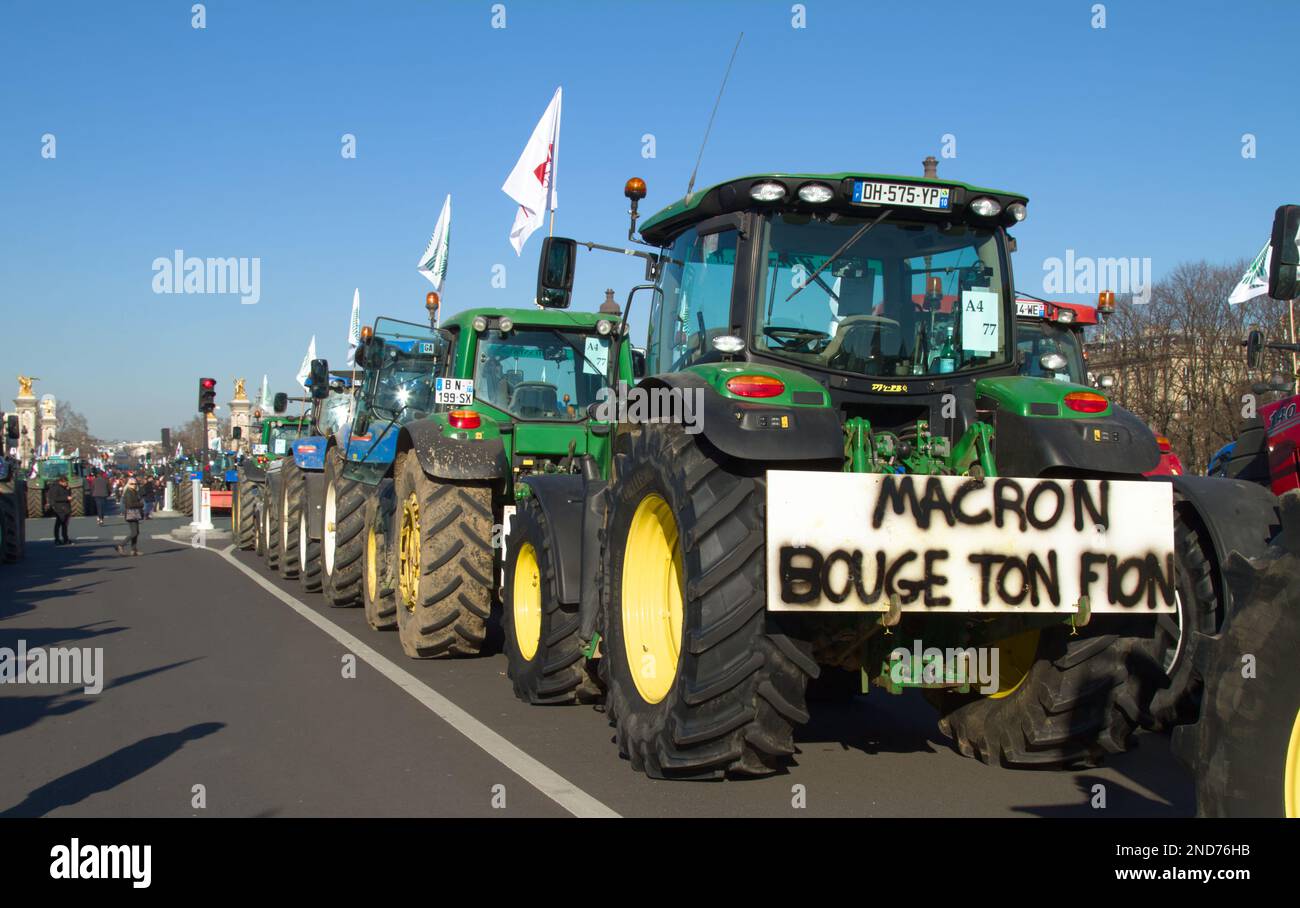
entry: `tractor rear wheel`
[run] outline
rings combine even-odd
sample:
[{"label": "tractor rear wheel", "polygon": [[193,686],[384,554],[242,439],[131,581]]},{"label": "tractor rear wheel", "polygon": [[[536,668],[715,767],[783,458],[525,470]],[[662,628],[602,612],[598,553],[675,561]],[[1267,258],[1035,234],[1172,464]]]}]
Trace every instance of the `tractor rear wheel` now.
[{"label": "tractor rear wheel", "polygon": [[563,605],[557,599],[555,568],[549,529],[542,509],[535,499],[527,498],[521,501],[511,521],[503,597],[503,620],[508,672],[517,698],[532,704],[567,704],[577,702],[580,691],[588,679],[579,633],[580,622],[577,605]]},{"label": "tractor rear wheel", "polygon": [[300,520],[305,494],[305,477],[302,470],[294,463],[286,462],[281,478],[281,498],[278,509],[279,523],[279,538],[278,569],[280,576],[286,579],[296,578],[300,569],[299,534]]},{"label": "tractor rear wheel", "polygon": [[391,512],[384,509],[385,492],[382,484],[380,490],[367,497],[364,516],[365,536],[365,548],[363,566],[363,603],[367,622],[373,630],[388,630],[397,627],[397,597],[395,574],[392,568],[391,545]]},{"label": "tractor rear wheel", "polygon": [[84,493],[84,489],[71,489],[71,517],[82,517],[86,516],[86,497]]},{"label": "tractor rear wheel", "polygon": [[256,544],[256,520],[257,516],[255,504],[258,488],[241,475],[232,492],[232,523],[237,547],[244,550],[253,549]]},{"label": "tractor rear wheel", "polygon": [[398,551],[399,583],[398,628],[403,650],[413,658],[477,655],[486,640],[486,624],[490,615],[493,589],[492,496],[490,487],[482,483],[439,480],[426,475],[414,451],[399,457],[394,535]]},{"label": "tractor rear wheel", "polygon": [[640,425],[611,490],[603,547],[604,603],[601,675],[608,693],[606,703],[620,749],[635,770],[663,778],[769,774],[781,768],[794,753],[793,728],[809,719],[805,701],[806,682],[820,673],[806,647],[781,633],[766,611],[765,567],[765,474],[756,464],[729,459],[675,425]]},{"label": "tractor rear wheel", "polygon": [[264,524],[264,552],[267,568],[271,570],[278,570],[280,550],[280,538],[279,534],[280,522],[278,508],[281,497],[278,489],[273,493],[271,486],[268,482],[267,492],[262,501],[262,511]]},{"label": "tractor rear wheel", "polygon": [[1234,590],[1245,604],[1229,617],[1222,634],[1209,639],[1197,663],[1206,680],[1200,721],[1174,731],[1174,751],[1196,776],[1197,813],[1206,817],[1300,817],[1300,686],[1294,682],[1295,653],[1300,649],[1300,609],[1293,586],[1300,558],[1279,550],[1264,560],[1248,563],[1236,555],[1230,565]]},{"label": "tractor rear wheel", "polygon": [[305,592],[320,592],[322,588],[322,546],[320,540],[311,539],[307,524],[306,510],[300,507],[299,513],[298,546],[298,560],[299,566],[298,577]]},{"label": "tractor rear wheel", "polygon": [[43,489],[34,484],[28,485],[26,496],[26,516],[29,518],[39,518],[44,516],[44,504]]},{"label": "tractor rear wheel", "polygon": [[324,595],[333,607],[351,607],[361,603],[363,562],[366,540],[365,525],[366,485],[342,476],[343,457],[335,447],[327,459],[325,470],[324,526],[322,544],[324,572]]},{"label": "tractor rear wheel", "polygon": [[20,511],[20,499],[11,491],[0,492],[0,561],[11,563],[21,560],[23,554],[21,521],[23,517]]},{"label": "tractor rear wheel", "polygon": [[963,755],[1006,767],[1053,768],[1097,765],[1106,753],[1127,751],[1136,723],[1116,706],[1115,690],[1127,677],[1127,661],[1135,638],[1101,634],[1071,636],[1068,628],[1055,627],[1025,631],[995,644],[999,650],[999,691],[988,695],[942,692],[931,698],[940,708],[939,730],[954,740],[956,748]]}]

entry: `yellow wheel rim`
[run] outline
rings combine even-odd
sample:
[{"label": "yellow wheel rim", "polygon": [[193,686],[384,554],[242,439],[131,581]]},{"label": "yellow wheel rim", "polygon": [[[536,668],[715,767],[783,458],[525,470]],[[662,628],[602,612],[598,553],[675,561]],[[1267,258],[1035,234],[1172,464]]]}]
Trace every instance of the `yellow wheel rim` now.
[{"label": "yellow wheel rim", "polygon": [[370,601],[374,602],[377,597],[377,537],[373,525],[368,529],[366,549],[366,581],[367,595]]},{"label": "yellow wheel rim", "polygon": [[399,556],[399,586],[404,607],[412,609],[417,599],[420,567],[420,510],[417,497],[413,491],[403,503]]},{"label": "yellow wheel rim", "polygon": [[512,611],[515,637],[521,656],[527,661],[531,661],[537,652],[540,640],[542,607],[540,588],[540,572],[535,549],[531,543],[522,543],[516,556],[512,595]]},{"label": "yellow wheel rim", "polygon": [[658,703],[668,694],[675,680],[681,644],[683,617],[682,584],[683,571],[677,526],[670,506],[660,495],[650,494],[642,500],[633,516],[625,545],[621,586],[621,618],[628,666],[638,692],[647,703]]},{"label": "yellow wheel rim", "polygon": [[1284,774],[1285,815],[1289,818],[1300,818],[1300,711],[1297,711],[1289,742]]},{"label": "yellow wheel rim", "polygon": [[1040,629],[1032,629],[999,641],[996,645],[999,651],[998,666],[998,691],[988,696],[994,699],[1005,698],[1014,693],[1025,681],[1036,659],[1041,633]]}]

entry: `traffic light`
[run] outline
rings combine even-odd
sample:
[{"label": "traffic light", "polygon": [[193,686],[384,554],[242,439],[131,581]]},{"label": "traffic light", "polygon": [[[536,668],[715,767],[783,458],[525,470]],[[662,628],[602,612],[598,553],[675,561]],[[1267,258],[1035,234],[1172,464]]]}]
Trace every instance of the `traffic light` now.
[{"label": "traffic light", "polygon": [[171,450],[170,440],[170,429],[165,427],[161,429],[161,445],[165,454],[166,452]]},{"label": "traffic light", "polygon": [[199,379],[199,412],[207,414],[214,412],[216,405],[215,401],[216,395],[216,379],[204,377]]}]

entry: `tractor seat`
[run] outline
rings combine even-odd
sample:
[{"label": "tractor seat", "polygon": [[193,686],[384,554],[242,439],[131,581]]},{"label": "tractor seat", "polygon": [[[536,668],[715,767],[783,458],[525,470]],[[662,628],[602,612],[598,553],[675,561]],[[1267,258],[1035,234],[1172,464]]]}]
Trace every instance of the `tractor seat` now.
[{"label": "tractor seat", "polygon": [[555,416],[559,411],[557,386],[543,382],[522,382],[515,386],[511,396],[509,410],[512,414],[521,418],[542,418]]}]

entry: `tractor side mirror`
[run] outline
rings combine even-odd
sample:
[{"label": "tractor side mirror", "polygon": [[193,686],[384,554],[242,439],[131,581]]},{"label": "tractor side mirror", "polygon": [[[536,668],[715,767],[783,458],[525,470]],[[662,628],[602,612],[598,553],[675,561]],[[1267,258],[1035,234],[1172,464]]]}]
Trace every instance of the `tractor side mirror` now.
[{"label": "tractor side mirror", "polygon": [[1248,368],[1253,370],[1259,368],[1261,360],[1261,355],[1263,344],[1263,337],[1262,332],[1258,329],[1251,329],[1248,333],[1247,339],[1245,343],[1246,351],[1246,359]]},{"label": "tractor side mirror", "polygon": [[1108,390],[1113,388],[1116,383],[1115,375],[1108,373],[1102,373],[1097,380],[1098,387]]},{"label": "tractor side mirror", "polygon": [[1068,362],[1065,357],[1058,353],[1052,352],[1041,355],[1039,359],[1039,364],[1044,370],[1052,372],[1062,372],[1066,370],[1068,366]]},{"label": "tractor side mirror", "polygon": [[547,308],[567,309],[570,305],[575,271],[577,244],[573,239],[560,237],[547,237],[543,242],[539,260],[536,300],[538,305]]},{"label": "tractor side mirror", "polygon": [[288,402],[288,395],[284,392],[279,392],[274,395],[273,402],[273,410],[275,414],[282,414],[287,410]]},{"label": "tractor side mirror", "polygon": [[327,359],[312,359],[309,368],[309,377],[311,394],[312,398],[318,400],[327,398],[330,392],[329,383],[329,371]]},{"label": "tractor side mirror", "polygon": [[1300,205],[1284,205],[1276,208],[1271,237],[1271,254],[1268,270],[1268,292],[1270,297],[1279,300],[1289,300],[1297,298],[1298,292],[1297,267],[1300,263]]},{"label": "tractor side mirror", "polygon": [[645,377],[647,373],[646,351],[641,348],[632,348],[632,368],[633,378],[638,381]]}]

